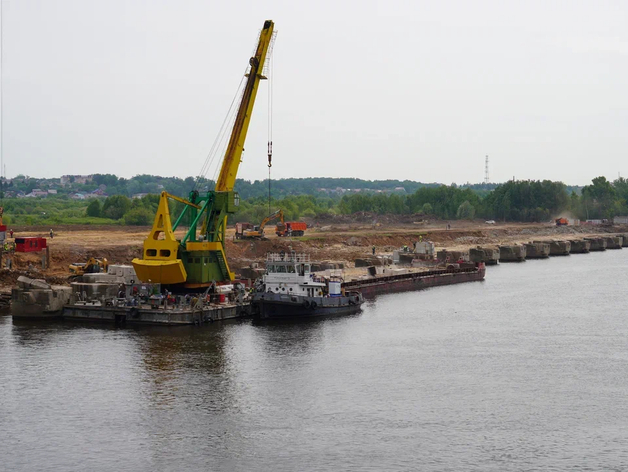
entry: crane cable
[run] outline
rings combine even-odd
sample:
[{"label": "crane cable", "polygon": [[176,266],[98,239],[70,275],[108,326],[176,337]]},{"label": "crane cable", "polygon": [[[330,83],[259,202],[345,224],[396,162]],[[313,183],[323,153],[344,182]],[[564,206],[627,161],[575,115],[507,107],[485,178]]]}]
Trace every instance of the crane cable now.
[{"label": "crane cable", "polygon": [[272,124],[273,92],[273,83],[272,79],[273,67],[272,69],[273,64],[272,55],[268,59],[268,88],[268,174],[269,172],[268,181],[268,214],[271,215],[271,178],[272,156]]},{"label": "crane cable", "polygon": [[[237,115],[238,109],[245,91],[245,85],[251,69],[250,63],[248,64],[245,69],[244,73],[228,112],[220,132],[220,139],[223,143],[216,147],[220,152],[215,151],[215,155],[211,158],[212,162],[219,153],[222,157],[226,154],[227,148],[231,134]],[[222,160],[220,160],[215,167],[212,179],[214,183],[217,181],[222,165]],[[255,57],[258,43],[262,31],[260,30],[257,35],[257,39],[251,51],[250,57]],[[206,174],[209,170],[209,166],[203,168]],[[237,106],[233,106],[237,103]]]},{"label": "crane cable", "polygon": [[[237,108],[233,106],[238,102],[238,98],[243,94],[244,90],[243,85],[247,76],[243,75],[229,108],[213,144],[199,173],[196,179],[194,190],[198,190],[206,183],[205,179],[215,161],[217,156],[226,144],[224,144],[225,138],[228,135],[227,130],[231,130],[233,121],[234,121]],[[214,182],[216,179],[216,175],[214,175]],[[214,174],[217,174],[218,170],[216,170]]]}]

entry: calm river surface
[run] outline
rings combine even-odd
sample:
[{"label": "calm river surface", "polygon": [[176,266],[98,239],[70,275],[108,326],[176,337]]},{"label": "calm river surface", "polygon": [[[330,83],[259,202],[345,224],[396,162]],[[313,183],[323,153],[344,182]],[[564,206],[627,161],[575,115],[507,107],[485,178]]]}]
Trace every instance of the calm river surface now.
[{"label": "calm river surface", "polygon": [[628,280],[628,250],[623,250],[490,267],[486,281],[380,297],[366,304],[361,314],[350,317],[277,325],[256,325],[250,321],[197,327],[117,329],[103,325],[68,323],[23,323],[0,315],[0,469],[10,471],[182,471],[186,470],[265,471],[419,470],[423,471],[628,470],[628,315],[626,311]]}]

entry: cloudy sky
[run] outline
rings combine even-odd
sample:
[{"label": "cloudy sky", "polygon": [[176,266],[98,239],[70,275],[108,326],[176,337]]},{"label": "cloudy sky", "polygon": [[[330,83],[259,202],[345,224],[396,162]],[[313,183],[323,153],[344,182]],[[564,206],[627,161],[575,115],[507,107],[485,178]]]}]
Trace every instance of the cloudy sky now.
[{"label": "cloudy sky", "polygon": [[[112,173],[127,177],[142,173],[182,176],[197,175],[225,117],[265,19],[274,19],[278,33],[273,56],[273,105],[274,178],[322,176],[450,182],[482,182],[485,156],[489,154],[491,181],[500,182],[512,178],[561,180],[570,184],[586,184],[595,176],[628,176],[628,27],[628,1],[395,1],[299,1],[118,0],[3,0],[3,153],[8,177],[21,173],[49,178],[66,174]],[[258,96],[239,178],[265,179],[268,118],[268,87],[263,83]]]}]

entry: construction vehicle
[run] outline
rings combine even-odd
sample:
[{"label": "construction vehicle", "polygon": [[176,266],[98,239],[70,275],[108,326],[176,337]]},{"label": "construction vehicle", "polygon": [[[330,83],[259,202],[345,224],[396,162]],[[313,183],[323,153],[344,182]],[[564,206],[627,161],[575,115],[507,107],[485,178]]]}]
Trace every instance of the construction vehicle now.
[{"label": "construction vehicle", "polygon": [[70,273],[76,276],[81,276],[85,274],[92,273],[96,273],[107,272],[108,268],[108,262],[106,258],[100,259],[95,258],[91,257],[87,262],[83,263],[74,263],[69,266]]},{"label": "construction vehicle", "polygon": [[569,225],[569,223],[568,219],[561,217],[562,218],[557,218],[555,221],[556,226],[565,226]]},{"label": "construction vehicle", "polygon": [[276,235],[280,237],[291,236],[303,236],[305,231],[307,228],[307,224],[304,222],[281,222],[276,225],[275,231]]},{"label": "construction vehicle", "polygon": [[[254,56],[249,59],[249,65],[245,75],[246,80],[229,140],[214,189],[202,193],[197,190],[192,190],[186,200],[162,191],[152,229],[143,244],[142,258],[135,258],[132,262],[140,281],[164,284],[176,288],[191,289],[209,286],[213,283],[231,283],[236,275],[230,270],[225,251],[225,234],[228,215],[235,212],[239,205],[239,195],[233,190],[260,81],[264,78],[263,71],[273,38],[274,22],[266,20],[261,31]],[[173,224],[168,203],[169,199],[184,203],[183,210]],[[188,218],[189,228],[181,240],[176,239],[174,232],[184,220]],[[271,145],[269,141],[269,164],[271,157]]]},{"label": "construction vehicle", "polygon": [[277,210],[272,214],[263,219],[259,226],[252,226],[252,228],[246,229],[243,228],[241,233],[238,235],[236,226],[236,239],[264,239],[264,229],[267,224],[271,221],[275,219],[279,218],[280,224],[284,225],[284,216],[282,210]]},{"label": "construction vehicle", "polygon": [[244,222],[242,223],[236,223],[235,228],[235,238],[237,239],[241,239],[244,231],[247,230],[251,230],[255,227],[252,223]]}]

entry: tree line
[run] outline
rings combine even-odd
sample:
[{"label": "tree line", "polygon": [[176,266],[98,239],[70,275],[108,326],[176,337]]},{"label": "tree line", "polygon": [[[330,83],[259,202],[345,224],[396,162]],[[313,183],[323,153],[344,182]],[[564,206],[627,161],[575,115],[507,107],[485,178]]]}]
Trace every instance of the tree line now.
[{"label": "tree line", "polygon": [[[564,214],[583,220],[592,219],[609,219],[617,215],[628,215],[628,180],[620,178],[611,183],[604,177],[598,177],[581,189],[567,186],[563,183],[546,180],[509,181],[490,190],[458,186],[454,184],[419,188],[410,195],[379,193],[357,193],[345,195],[338,199],[309,196],[287,197],[272,200],[271,210],[282,208],[289,218],[309,218],[351,214],[363,212],[378,214],[408,215],[412,214],[445,220],[482,218],[488,220],[495,220],[515,222],[545,222]],[[245,200],[240,212],[234,217],[238,221],[259,221],[270,212],[267,201],[260,198]]]},{"label": "tree line", "polygon": [[[230,218],[230,222],[259,222],[272,211],[281,208],[288,220],[319,219],[365,212],[375,214],[410,215],[447,220],[479,218],[515,222],[544,222],[567,212],[579,219],[609,219],[617,215],[628,215],[628,180],[621,178],[611,182],[604,177],[598,177],[578,192],[562,183],[545,180],[510,181],[492,188],[450,185],[420,186],[411,194],[378,191],[360,192],[342,195],[287,195],[280,198],[272,197],[269,209],[267,194],[242,198],[239,211]],[[61,197],[40,199],[4,199],[5,222],[12,221],[16,224],[96,224],[151,225],[159,202],[159,191],[139,198],[130,198],[125,195],[113,195],[103,199],[93,198],[86,201],[76,201]],[[182,209],[181,203],[171,202],[171,213],[178,214]]]},{"label": "tree line", "polygon": [[[0,193],[15,194],[19,192],[27,194],[36,189],[45,191],[54,190],[60,196],[78,193],[89,194],[99,189],[108,195],[121,195],[132,197],[141,194],[157,194],[164,190],[179,197],[186,197],[190,191],[196,188],[203,190],[213,189],[216,183],[210,179],[190,177],[183,178],[158,176],[146,174],[138,175],[128,179],[111,174],[92,174],[87,181],[70,176],[68,181],[61,184],[61,178],[37,178],[19,175],[12,179],[4,179]],[[286,196],[306,194],[316,196],[336,195],[348,191],[363,191],[411,194],[421,187],[437,187],[439,183],[424,183],[407,180],[376,180],[372,181],[354,178],[317,178],[293,178],[273,180],[271,184],[271,195],[275,198],[282,198]],[[235,188],[243,199],[259,197],[268,198],[268,180],[251,180],[236,179]]]}]

